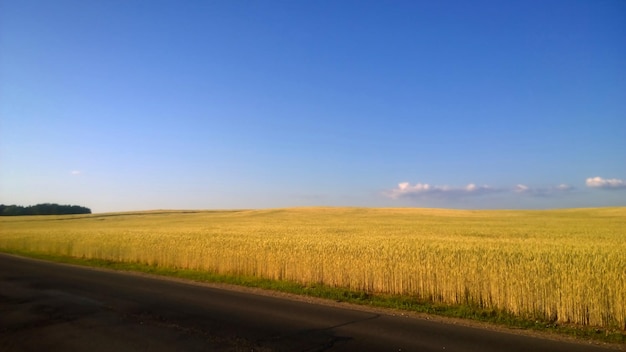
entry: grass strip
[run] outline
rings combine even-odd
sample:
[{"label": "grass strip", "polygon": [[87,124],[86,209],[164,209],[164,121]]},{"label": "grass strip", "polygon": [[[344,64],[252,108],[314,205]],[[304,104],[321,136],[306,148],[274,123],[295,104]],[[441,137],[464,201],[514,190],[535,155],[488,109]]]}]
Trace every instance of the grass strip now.
[{"label": "grass strip", "polygon": [[103,268],[119,271],[129,271],[183,279],[207,283],[221,283],[256,288],[356,304],[380,308],[389,308],[413,312],[425,313],[445,317],[467,319],[512,328],[538,331],[573,337],[580,339],[615,344],[626,344],[626,333],[618,329],[607,329],[561,324],[543,320],[525,319],[503,311],[487,310],[465,305],[441,305],[420,301],[407,296],[374,294],[335,287],[320,285],[304,285],[293,282],[272,280],[249,276],[224,275],[194,270],[163,267],[138,263],[121,262],[98,259],[90,259],[16,250],[0,249],[0,252],[49,261],[90,267]]}]

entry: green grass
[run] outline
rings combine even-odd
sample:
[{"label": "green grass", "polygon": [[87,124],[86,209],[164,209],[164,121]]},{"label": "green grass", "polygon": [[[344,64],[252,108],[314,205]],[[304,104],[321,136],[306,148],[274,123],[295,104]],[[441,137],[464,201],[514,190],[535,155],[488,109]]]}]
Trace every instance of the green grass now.
[{"label": "green grass", "polygon": [[510,328],[531,330],[595,341],[616,344],[626,344],[626,334],[618,329],[602,329],[577,325],[564,325],[549,321],[523,319],[510,313],[489,309],[482,309],[476,306],[435,304],[400,295],[369,294],[362,291],[356,291],[322,285],[305,285],[288,281],[272,280],[249,276],[242,276],[224,275],[195,270],[166,268],[152,265],[97,259],[89,259],[17,250],[0,249],[3,252],[47,261],[114,270],[136,272],[206,283],[219,283],[270,290],[287,293],[380,308],[388,308],[412,312],[425,313],[445,317],[467,319]]}]

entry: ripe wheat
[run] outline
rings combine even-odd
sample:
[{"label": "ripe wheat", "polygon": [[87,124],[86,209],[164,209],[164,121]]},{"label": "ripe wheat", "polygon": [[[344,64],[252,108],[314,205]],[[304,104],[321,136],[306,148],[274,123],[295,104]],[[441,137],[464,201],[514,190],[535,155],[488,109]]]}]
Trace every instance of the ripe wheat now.
[{"label": "ripe wheat", "polygon": [[17,250],[163,266],[292,281],[308,285],[321,284],[374,293],[406,295],[416,299],[446,304],[463,304],[510,312],[526,318],[626,329],[626,208],[605,208],[538,211],[475,211],[420,209],[296,208],[254,211],[130,213],[53,217],[5,217],[1,219],[0,249]]}]

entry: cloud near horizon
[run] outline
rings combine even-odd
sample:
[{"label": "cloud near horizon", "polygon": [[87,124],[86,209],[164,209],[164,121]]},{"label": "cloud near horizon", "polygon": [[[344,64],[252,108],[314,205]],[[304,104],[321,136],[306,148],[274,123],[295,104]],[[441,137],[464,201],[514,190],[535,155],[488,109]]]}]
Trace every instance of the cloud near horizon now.
[{"label": "cloud near horizon", "polygon": [[485,185],[481,186],[471,183],[464,187],[439,186],[423,183],[419,183],[412,185],[408,182],[401,182],[397,187],[386,193],[388,197],[393,199],[402,198],[415,198],[431,196],[438,197],[446,197],[457,198],[467,196],[476,196],[493,193],[502,191]]},{"label": "cloud near horizon", "polygon": [[475,184],[471,183],[464,187],[438,186],[425,183],[417,183],[412,185],[408,182],[402,182],[395,188],[385,193],[385,195],[392,199],[407,198],[417,199],[418,198],[443,198],[454,199],[469,196],[478,196],[499,193],[509,193],[525,195],[537,197],[545,197],[561,195],[570,192],[576,188],[566,184],[550,187],[531,187],[520,183],[513,188],[497,188],[486,185],[478,186]]},{"label": "cloud near horizon", "polygon": [[553,196],[551,195],[562,194],[574,190],[574,187],[565,184],[561,184],[557,186],[551,187],[530,187],[526,185],[522,184],[517,184],[513,192],[520,194],[524,194],[532,196],[542,197]]},{"label": "cloud near horizon", "polygon": [[615,179],[605,179],[601,177],[597,176],[595,177],[591,177],[586,179],[586,186],[591,188],[612,189],[626,189],[626,181],[619,179],[613,178]]}]

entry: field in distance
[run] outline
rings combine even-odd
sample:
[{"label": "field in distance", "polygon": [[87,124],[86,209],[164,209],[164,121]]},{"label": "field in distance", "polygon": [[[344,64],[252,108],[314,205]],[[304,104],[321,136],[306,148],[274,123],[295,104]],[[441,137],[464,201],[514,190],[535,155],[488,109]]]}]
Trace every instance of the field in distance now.
[{"label": "field in distance", "polygon": [[626,328],[626,207],[521,211],[499,210],[490,211],[393,208],[314,208],[220,211],[165,211],[59,216],[0,217],[0,250],[11,252],[26,252],[144,264],[165,268],[197,270],[221,274],[289,281],[301,284],[344,288],[369,294],[399,295],[434,304],[457,305],[510,313],[522,318],[622,330]]}]

